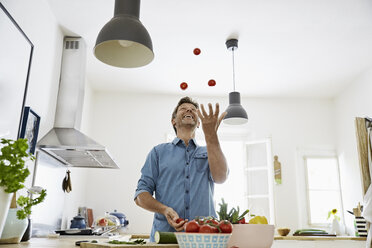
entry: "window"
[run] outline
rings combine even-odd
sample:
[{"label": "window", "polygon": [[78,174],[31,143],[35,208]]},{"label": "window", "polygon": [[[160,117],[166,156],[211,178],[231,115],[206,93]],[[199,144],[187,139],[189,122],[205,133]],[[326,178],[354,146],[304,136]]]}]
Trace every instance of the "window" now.
[{"label": "window", "polygon": [[337,209],[340,216],[342,218],[343,209],[342,205],[339,175],[338,161],[336,157],[313,157],[304,157],[305,163],[306,189],[308,216],[308,222],[310,226],[324,226],[327,222],[328,211],[335,208]]}]

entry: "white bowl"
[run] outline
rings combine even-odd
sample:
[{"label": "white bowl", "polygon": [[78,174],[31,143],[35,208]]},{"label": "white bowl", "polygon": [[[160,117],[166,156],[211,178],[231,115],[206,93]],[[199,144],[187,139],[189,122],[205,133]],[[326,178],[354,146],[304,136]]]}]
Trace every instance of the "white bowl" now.
[{"label": "white bowl", "polygon": [[233,229],[231,237],[228,243],[228,247],[236,246],[240,248],[270,248],[272,245],[274,237],[274,232],[275,228],[274,225],[264,224],[233,224]]},{"label": "white bowl", "polygon": [[231,236],[231,233],[193,233],[179,232],[175,232],[178,244],[180,248],[227,248],[228,242]]}]

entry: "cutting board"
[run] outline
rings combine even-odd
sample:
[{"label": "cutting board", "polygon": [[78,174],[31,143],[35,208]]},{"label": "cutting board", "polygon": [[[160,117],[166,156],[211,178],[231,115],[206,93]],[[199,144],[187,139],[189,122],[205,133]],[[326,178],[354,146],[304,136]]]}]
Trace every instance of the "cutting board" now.
[{"label": "cutting board", "polygon": [[102,241],[98,243],[82,243],[79,245],[83,248],[114,248],[112,247],[121,248],[179,248],[179,245],[177,244],[165,244],[147,243],[142,245],[120,244],[110,244]]}]

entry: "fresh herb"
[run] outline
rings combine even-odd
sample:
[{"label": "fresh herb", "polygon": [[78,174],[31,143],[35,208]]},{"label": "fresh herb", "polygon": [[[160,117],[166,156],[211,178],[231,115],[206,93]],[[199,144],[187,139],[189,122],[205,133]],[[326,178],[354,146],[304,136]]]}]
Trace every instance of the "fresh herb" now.
[{"label": "fresh herb", "polygon": [[233,224],[238,224],[240,220],[242,220],[244,217],[249,211],[249,209],[245,210],[242,214],[239,215],[240,210],[238,206],[235,210],[235,208],[232,208],[228,213],[228,205],[224,200],[222,197],[222,203],[219,204],[220,208],[220,211],[217,212],[219,216],[220,221],[223,220],[227,220],[231,222]]},{"label": "fresh herb", "polygon": [[125,241],[113,240],[108,242],[108,243],[113,244],[139,244],[143,245],[141,244],[146,244],[146,240],[145,242],[144,239],[135,239],[137,240],[129,241]]},{"label": "fresh herb", "polygon": [[26,159],[34,160],[35,158],[32,154],[27,152],[28,146],[27,139],[20,139],[16,140],[6,139],[2,138],[0,143],[4,145],[1,149],[0,162],[0,187],[3,187],[6,193],[13,193],[20,189],[24,187],[25,180],[30,174],[29,170],[25,166]]},{"label": "fresh herb", "polygon": [[46,195],[46,191],[44,188],[40,193],[39,197],[33,199],[29,197],[21,196],[17,199],[17,205],[22,208],[17,211],[17,218],[20,219],[24,219],[31,214],[31,207],[40,203],[45,199]]}]

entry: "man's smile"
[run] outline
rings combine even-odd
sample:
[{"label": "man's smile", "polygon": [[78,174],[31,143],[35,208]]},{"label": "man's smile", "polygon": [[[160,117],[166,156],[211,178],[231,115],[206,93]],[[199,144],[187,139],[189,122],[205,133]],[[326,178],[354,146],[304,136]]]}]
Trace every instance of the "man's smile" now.
[{"label": "man's smile", "polygon": [[184,114],[183,119],[188,118],[190,118],[194,120],[194,117],[191,115],[185,115]]}]

